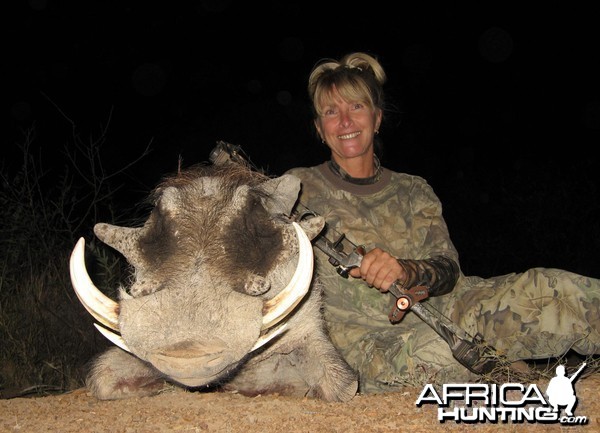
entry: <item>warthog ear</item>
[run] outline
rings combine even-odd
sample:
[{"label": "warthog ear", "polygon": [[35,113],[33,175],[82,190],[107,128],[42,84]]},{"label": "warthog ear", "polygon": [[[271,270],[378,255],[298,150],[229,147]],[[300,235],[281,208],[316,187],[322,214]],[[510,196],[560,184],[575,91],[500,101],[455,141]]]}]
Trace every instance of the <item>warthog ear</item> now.
[{"label": "warthog ear", "polygon": [[262,199],[263,205],[270,214],[280,214],[289,215],[292,211],[294,205],[298,197],[300,189],[300,179],[292,175],[283,175],[281,177],[270,179],[260,185],[260,190],[266,194]]}]

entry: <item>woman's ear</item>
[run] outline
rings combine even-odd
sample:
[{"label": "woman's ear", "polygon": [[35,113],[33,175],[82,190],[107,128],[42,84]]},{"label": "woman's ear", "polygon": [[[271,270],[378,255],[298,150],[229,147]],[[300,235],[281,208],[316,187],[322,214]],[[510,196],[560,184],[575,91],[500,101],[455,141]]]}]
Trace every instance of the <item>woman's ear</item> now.
[{"label": "woman's ear", "polygon": [[381,109],[377,109],[376,116],[375,127],[375,131],[379,131],[382,119],[383,112]]}]

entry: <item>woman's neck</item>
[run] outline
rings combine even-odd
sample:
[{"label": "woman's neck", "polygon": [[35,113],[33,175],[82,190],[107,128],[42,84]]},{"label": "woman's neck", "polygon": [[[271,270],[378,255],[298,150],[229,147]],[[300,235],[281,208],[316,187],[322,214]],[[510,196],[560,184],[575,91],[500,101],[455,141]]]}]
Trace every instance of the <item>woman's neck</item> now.
[{"label": "woman's neck", "polygon": [[374,154],[370,154],[361,157],[341,160],[332,156],[332,161],[340,167],[345,173],[354,178],[367,178],[373,176],[375,172],[374,161]]},{"label": "woman's neck", "polygon": [[328,164],[331,171],[340,178],[351,183],[364,185],[376,183],[381,176],[382,170],[379,160],[374,153],[370,159],[370,163],[366,164],[364,158],[350,164],[344,164],[343,167],[332,157]]}]

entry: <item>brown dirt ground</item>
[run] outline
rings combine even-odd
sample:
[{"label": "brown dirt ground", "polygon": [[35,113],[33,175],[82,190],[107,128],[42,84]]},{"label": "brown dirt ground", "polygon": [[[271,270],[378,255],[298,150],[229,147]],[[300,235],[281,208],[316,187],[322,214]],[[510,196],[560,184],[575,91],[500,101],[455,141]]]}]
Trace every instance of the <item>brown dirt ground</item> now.
[{"label": "brown dirt ground", "polygon": [[[440,424],[437,420],[437,405],[425,405],[418,409],[415,404],[422,388],[408,388],[403,392],[373,395],[358,395],[348,403],[333,403],[307,398],[291,398],[275,395],[264,395],[252,398],[233,393],[201,392],[190,392],[179,389],[171,389],[157,396],[117,401],[99,401],[89,395],[84,388],[69,393],[44,397],[0,399],[0,432],[86,432],[90,433],[151,432],[253,432],[272,433],[279,432],[408,432],[412,433],[449,431],[506,432],[600,432],[600,402],[598,391],[600,372],[576,381],[575,386],[578,402],[574,415],[587,417],[589,424],[582,426],[562,426],[558,424],[525,423],[521,424],[469,424],[450,422]],[[537,383],[540,390],[545,390],[546,383]]]}]

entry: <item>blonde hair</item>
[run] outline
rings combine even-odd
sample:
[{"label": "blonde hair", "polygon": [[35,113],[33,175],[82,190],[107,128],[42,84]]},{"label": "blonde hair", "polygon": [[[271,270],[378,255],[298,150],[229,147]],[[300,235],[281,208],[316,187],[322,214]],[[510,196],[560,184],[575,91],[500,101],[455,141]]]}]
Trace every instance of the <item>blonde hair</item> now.
[{"label": "blonde hair", "polygon": [[315,118],[323,114],[323,108],[334,101],[334,88],[345,101],[361,101],[371,108],[378,108],[384,111],[385,106],[383,86],[387,78],[382,66],[376,58],[368,54],[360,52],[354,52],[346,55],[339,60],[325,59],[319,61],[311,71],[308,82],[308,91],[312,104],[313,114]]}]

